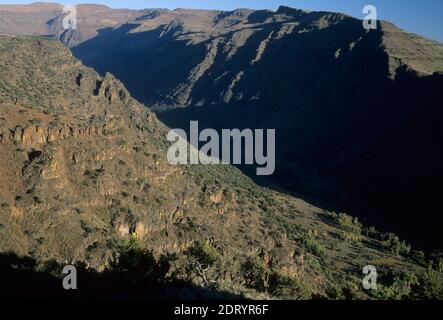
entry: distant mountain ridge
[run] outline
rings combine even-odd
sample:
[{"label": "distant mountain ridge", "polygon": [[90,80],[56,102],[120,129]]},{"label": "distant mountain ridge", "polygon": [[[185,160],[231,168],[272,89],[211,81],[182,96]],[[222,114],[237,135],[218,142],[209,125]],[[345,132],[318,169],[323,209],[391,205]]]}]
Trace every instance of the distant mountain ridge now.
[{"label": "distant mountain ridge", "polygon": [[96,35],[98,30],[103,28],[114,27],[126,22],[148,14],[152,10],[112,9],[104,5],[88,4],[80,4],[76,6],[78,17],[78,29],[74,31],[72,30],[64,30],[62,22],[65,16],[63,13],[63,5],[55,3],[34,3],[29,5],[0,5],[0,32],[19,35],[49,36],[58,38],[67,45],[71,47],[88,39]]}]

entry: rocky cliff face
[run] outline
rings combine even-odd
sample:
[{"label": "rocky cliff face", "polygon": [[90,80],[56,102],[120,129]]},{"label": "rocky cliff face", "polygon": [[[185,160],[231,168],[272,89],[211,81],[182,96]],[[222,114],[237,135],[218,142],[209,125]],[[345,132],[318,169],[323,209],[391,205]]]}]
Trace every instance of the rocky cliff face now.
[{"label": "rocky cliff face", "polygon": [[[268,11],[238,10],[227,12],[188,10],[166,11],[152,17],[137,20],[104,33],[74,49],[74,53],[86,63],[101,71],[112,70],[130,89],[134,95],[158,109],[208,105],[222,105],[237,102],[245,104],[255,101],[273,100],[273,106],[284,96],[291,100],[288,86],[294,84],[293,93],[297,87],[295,81],[302,83],[311,82],[323,72],[325,77],[341,68],[364,61],[351,58],[359,55],[359,51],[367,45],[375,52],[379,48],[379,56],[366,67],[380,78],[386,76],[386,67],[394,78],[396,70],[403,66],[422,75],[430,75],[436,71],[442,71],[443,45],[407,33],[386,22],[382,22],[377,31],[367,33],[360,20],[339,13],[319,12],[307,12],[282,6],[277,12]],[[124,68],[119,67],[115,61],[127,61]],[[361,77],[369,76],[369,70],[362,70]],[[170,77],[158,77],[163,72],[169,73]],[[383,53],[389,58],[385,62]]]},{"label": "rocky cliff face", "polygon": [[[367,31],[362,26],[362,21],[339,13],[305,11],[282,7],[275,11],[236,10],[229,12],[175,10],[141,20],[110,30],[73,48],[74,55],[100,72],[112,71],[127,87],[133,96],[149,105],[165,123],[172,127],[189,128],[189,120],[199,120],[201,126],[215,128],[275,128],[277,133],[277,169],[272,182],[296,192],[309,194],[353,211],[388,229],[392,229],[426,247],[440,246],[435,241],[438,231],[429,222],[441,218],[431,213],[439,205],[435,191],[442,172],[440,161],[443,151],[438,145],[442,132],[434,125],[428,125],[441,118],[441,95],[438,88],[442,86],[443,48],[441,44],[406,32],[382,20],[376,30]],[[416,213],[423,210],[423,202],[428,215],[417,224]],[[398,208],[406,194],[413,202]],[[381,212],[374,218],[374,212]]]},{"label": "rocky cliff face", "polygon": [[112,9],[103,5],[87,4],[81,4],[76,6],[78,18],[78,28],[75,30],[65,30],[63,27],[63,20],[65,17],[63,10],[63,5],[54,3],[35,3],[28,5],[0,5],[0,32],[8,34],[21,35],[47,36],[54,37],[59,39],[68,46],[74,46],[98,34],[98,30],[108,28],[112,28],[137,18],[145,16],[157,10],[142,10]]},{"label": "rocky cliff face", "polygon": [[[351,292],[361,299],[368,295],[359,288],[362,267],[371,263],[398,276],[406,271],[419,274],[422,270],[407,253],[408,248],[395,237],[367,229],[348,216],[337,216],[297,198],[260,187],[231,166],[171,166],[166,162],[166,128],[154,114],[131,97],[126,87],[139,98],[153,105],[160,116],[172,125],[188,127],[189,119],[199,119],[202,126],[278,128],[280,175],[295,185],[315,188],[309,173],[324,191],[323,176],[319,179],[318,172],[351,179],[351,189],[366,195],[363,202],[367,208],[382,197],[380,190],[387,188],[389,197],[403,183],[399,199],[408,198],[407,206],[430,203],[402,191],[412,185],[427,191],[422,180],[409,180],[419,175],[438,179],[441,166],[440,93],[442,78],[436,71],[441,70],[441,45],[409,35],[383,22],[378,31],[366,33],[359,21],[341,14],[322,12],[309,12],[283,7],[276,12],[244,10],[229,12],[194,10],[160,10],[145,12],[130,23],[101,31],[98,36],[75,48],[74,53],[84,61],[98,69],[102,75],[82,65],[61,43],[42,38],[0,36],[0,178],[0,251],[34,258],[42,265],[53,260],[63,264],[81,261],[91,268],[101,270],[108,266],[120,245],[134,239],[158,257],[162,254],[184,255],[195,243],[204,242],[218,254],[216,266],[211,270],[211,277],[219,287],[257,297],[257,289],[266,297],[280,297],[281,291],[288,292],[286,298],[339,296]],[[407,218],[396,199],[386,211],[376,210],[370,214],[382,213],[381,221],[386,221],[389,214],[400,212],[403,220]],[[67,35],[65,44],[72,45],[92,36],[97,28],[110,25],[99,22],[85,38]],[[190,266],[174,264],[170,270],[188,280]],[[288,286],[272,292],[267,282],[270,275]],[[249,271],[253,266],[265,271],[264,279],[251,279]],[[429,221],[423,219],[426,232],[433,236]],[[264,281],[261,289],[253,288],[254,280]],[[424,226],[414,219],[414,231]],[[386,173],[393,173],[393,179],[386,179]],[[122,83],[107,71],[117,74]]]},{"label": "rocky cliff face", "polygon": [[[376,263],[380,257],[388,256],[395,270],[421,270],[402,258],[389,255],[381,241],[364,237],[368,243],[379,244],[380,250],[362,241],[356,256],[353,243],[331,235],[343,232],[338,225],[331,222],[324,211],[298,199],[257,186],[231,166],[170,166],[166,160],[165,126],[159,122],[153,113],[133,99],[123,85],[110,74],[101,77],[92,70],[83,66],[57,41],[35,38],[0,36],[0,134],[0,174],[2,181],[0,192],[0,250],[36,259],[42,265],[52,259],[62,264],[84,261],[89,268],[101,270],[108,265],[122,241],[134,239],[157,254],[181,254],[199,240],[209,244],[219,253],[220,264],[212,271],[214,281],[233,291],[248,286],[236,265],[252,256],[279,275],[306,286],[308,292],[324,295],[334,283],[336,272],[349,272],[349,279],[360,272],[361,265]],[[323,249],[321,256],[304,245],[306,237],[317,239]],[[336,267],[330,275],[318,263],[319,259],[326,259]],[[293,291],[291,297],[300,297],[300,292]],[[354,254],[356,259],[347,259],[348,254]],[[310,266],[316,260],[318,267]]]}]

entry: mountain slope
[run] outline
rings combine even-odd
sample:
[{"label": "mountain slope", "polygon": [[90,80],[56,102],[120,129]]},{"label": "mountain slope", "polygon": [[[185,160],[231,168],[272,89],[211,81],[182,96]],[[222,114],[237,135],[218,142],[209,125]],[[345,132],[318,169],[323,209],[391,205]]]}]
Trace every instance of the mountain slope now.
[{"label": "mountain slope", "polygon": [[8,34],[21,35],[48,36],[58,38],[64,43],[69,46],[73,46],[93,37],[96,36],[99,30],[107,28],[112,28],[141,16],[145,16],[157,10],[140,10],[118,9],[112,9],[106,6],[91,4],[81,4],[76,6],[78,19],[76,30],[65,30],[63,27],[63,20],[66,16],[63,12],[63,5],[52,3],[36,3],[28,5],[0,5],[0,32]]},{"label": "mountain slope", "polygon": [[[61,43],[41,38],[0,36],[0,149],[2,186],[0,190],[0,252],[11,252],[36,259],[39,265],[50,265],[51,259],[61,264],[84,262],[90,269],[103,270],[108,267],[123,241],[137,241],[141,247],[152,250],[155,256],[175,254],[177,259],[171,261],[169,279],[190,280],[203,287],[208,277],[219,288],[253,297],[308,298],[314,296],[343,297],[341,291],[358,298],[366,298],[367,294],[359,289],[361,267],[373,263],[390,274],[401,273],[419,274],[424,270],[402,251],[392,251],[392,244],[374,231],[365,236],[360,224],[354,220],[328,213],[301,200],[257,186],[236,169],[229,166],[170,166],[166,160],[166,127],[158,121],[154,114],[131,97],[123,85],[110,74],[101,77],[91,69],[84,67]],[[203,279],[193,268],[196,262],[185,260],[190,253],[192,258],[200,243],[204,243],[202,252],[210,252],[214,265]],[[255,280],[244,273],[251,264],[264,272]],[[259,285],[269,271],[273,282]]]},{"label": "mountain slope", "polygon": [[[379,57],[369,65],[360,66],[362,78],[374,75],[379,79],[386,76],[388,69],[392,78],[399,67],[404,66],[423,75],[429,75],[437,71],[442,71],[443,45],[406,33],[385,22],[381,24],[379,30],[369,33],[362,28],[361,21],[339,13],[309,12],[282,7],[277,12],[265,11],[239,10],[228,12],[185,10],[179,9],[129,23],[108,31],[74,49],[74,53],[99,70],[115,69],[135,94],[159,109],[184,106],[221,105],[239,101],[246,103],[258,98],[269,100],[277,98],[291,100],[293,95],[282,95],[290,89],[297,90],[297,83],[311,81],[323,71],[325,78],[331,78],[336,69],[348,65],[369,62],[358,56],[362,47],[368,46]],[[159,72],[174,70],[170,77],[158,77]],[[125,59],[129,62],[121,71],[116,63]],[[387,54],[389,61],[383,59],[382,54]],[[129,78],[135,71],[138,77]],[[212,84],[208,93],[206,84]],[[273,105],[285,102],[276,100]],[[269,85],[277,81],[279,85]],[[369,66],[376,69],[370,72]]]},{"label": "mountain slope", "polygon": [[[275,128],[277,132],[277,170],[272,182],[298,193],[306,193],[310,196],[349,210],[386,229],[393,230],[424,247],[433,248],[442,246],[438,226],[442,218],[438,211],[438,185],[442,175],[441,159],[443,154],[440,141],[443,133],[436,124],[442,118],[440,89],[443,83],[443,45],[408,33],[382,20],[377,30],[365,31],[360,20],[338,13],[304,11],[281,6],[276,12],[268,11],[237,10],[230,12],[175,10],[142,20],[134,21],[105,32],[73,48],[74,55],[101,73],[111,71],[127,86],[133,96],[151,106],[162,120],[171,127],[188,128],[190,120],[200,120],[200,127],[223,128]],[[417,212],[424,216],[417,220]]]}]

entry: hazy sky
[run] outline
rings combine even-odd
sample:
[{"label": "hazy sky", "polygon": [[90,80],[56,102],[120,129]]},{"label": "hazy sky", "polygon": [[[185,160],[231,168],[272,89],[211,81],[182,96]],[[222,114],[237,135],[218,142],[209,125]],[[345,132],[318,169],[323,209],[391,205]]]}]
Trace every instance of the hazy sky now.
[{"label": "hazy sky", "polygon": [[[363,5],[372,4],[377,7],[379,18],[393,22],[398,26],[409,31],[417,33],[443,42],[443,1],[439,0],[99,0],[91,1],[61,0],[59,1],[52,1],[65,4],[90,3],[96,3],[105,4],[111,7],[118,8],[167,8],[171,9],[180,8],[191,8],[212,9],[231,10],[237,8],[270,9],[276,9],[280,4],[303,9],[333,11],[343,12],[361,18],[363,17],[362,11]],[[0,4],[6,4],[31,3],[36,1],[16,0],[0,0]]]}]

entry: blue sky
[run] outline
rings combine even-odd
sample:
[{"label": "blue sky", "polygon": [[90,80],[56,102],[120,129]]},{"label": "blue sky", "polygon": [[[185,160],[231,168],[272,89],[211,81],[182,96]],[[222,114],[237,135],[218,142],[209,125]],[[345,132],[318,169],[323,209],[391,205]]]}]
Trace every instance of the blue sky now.
[{"label": "blue sky", "polygon": [[[116,8],[167,8],[171,9],[180,8],[191,8],[212,9],[231,10],[237,8],[270,9],[276,9],[280,4],[303,9],[333,11],[343,12],[361,18],[363,17],[362,11],[363,5],[372,4],[377,7],[379,18],[393,22],[398,26],[409,31],[443,42],[443,9],[443,1],[439,0],[97,0],[91,1],[61,0],[56,2],[67,4],[88,3],[100,3]],[[0,4],[25,3],[31,3],[36,1],[16,0],[0,0]]]}]

